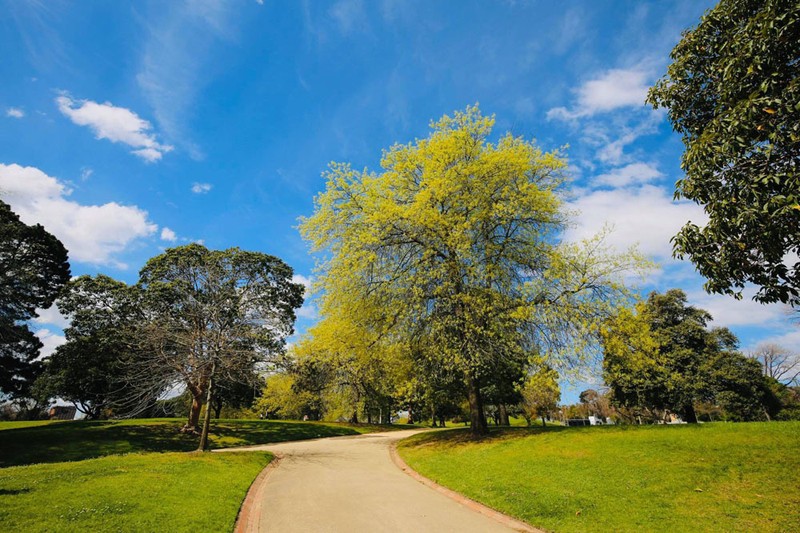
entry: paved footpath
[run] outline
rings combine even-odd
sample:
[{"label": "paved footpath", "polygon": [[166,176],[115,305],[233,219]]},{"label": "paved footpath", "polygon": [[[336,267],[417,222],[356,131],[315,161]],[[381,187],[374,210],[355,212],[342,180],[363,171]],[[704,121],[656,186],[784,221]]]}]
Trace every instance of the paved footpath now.
[{"label": "paved footpath", "polygon": [[240,523],[239,531],[256,532],[412,532],[416,533],[435,532],[485,533],[519,531],[513,524],[505,525],[473,509],[470,503],[460,503],[404,473],[391,459],[390,448],[393,443],[419,430],[398,431],[237,448],[224,451],[269,450],[279,457],[277,465],[268,467],[253,487],[243,510],[244,523]]}]

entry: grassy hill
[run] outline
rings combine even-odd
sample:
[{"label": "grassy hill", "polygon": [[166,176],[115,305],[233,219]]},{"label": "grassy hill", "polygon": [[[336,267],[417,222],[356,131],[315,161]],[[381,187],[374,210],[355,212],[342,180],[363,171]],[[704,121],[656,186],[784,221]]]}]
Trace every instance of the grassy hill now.
[{"label": "grassy hill", "polygon": [[[184,421],[172,419],[149,420],[42,422],[30,423],[0,422],[0,531],[51,532],[117,531],[138,532],[231,531],[243,499],[252,481],[273,457],[265,452],[235,454],[185,453],[197,448],[198,437],[178,433]],[[213,421],[211,447],[228,447],[343,435],[351,435],[383,429],[378,426],[355,426],[344,424],[250,420]]]},{"label": "grassy hill", "polygon": [[485,439],[474,442],[466,431],[458,430],[417,435],[400,443],[399,454],[418,472],[450,488],[543,529],[559,532],[600,531],[796,531],[800,520],[800,422],[775,422],[769,423],[714,424],[665,426],[510,429],[497,431]]}]

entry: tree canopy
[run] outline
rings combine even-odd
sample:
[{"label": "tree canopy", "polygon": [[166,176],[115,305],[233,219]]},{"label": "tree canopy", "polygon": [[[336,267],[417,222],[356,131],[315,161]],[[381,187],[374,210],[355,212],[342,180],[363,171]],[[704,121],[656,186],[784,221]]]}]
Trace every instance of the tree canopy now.
[{"label": "tree canopy", "polygon": [[605,382],[610,388],[613,401],[618,405],[632,409],[640,416],[656,418],[668,411],[679,414],[686,422],[697,422],[696,406],[702,402],[720,405],[733,420],[753,420],[763,418],[771,407],[768,388],[757,362],[737,352],[738,340],[727,328],[707,328],[711,316],[707,311],[687,305],[686,295],[680,289],[671,289],[664,294],[652,293],[645,302],[638,303],[635,310],[622,310],[601,329],[604,352],[603,369]]},{"label": "tree canopy", "polygon": [[701,204],[710,219],[704,227],[689,221],[673,239],[677,257],[688,256],[707,280],[706,291],[740,296],[746,282],[759,286],[756,301],[800,304],[800,178],[798,166],[800,156],[800,4],[792,0],[723,0],[705,15],[698,26],[686,32],[671,54],[672,62],[665,75],[650,91],[648,99],[655,107],[664,107],[675,130],[682,134],[686,149],[681,162],[686,176],[677,182],[676,195]]},{"label": "tree canopy", "polygon": [[457,374],[469,402],[473,432],[482,433],[487,430],[481,390],[506,368],[533,353],[578,354],[577,346],[591,337],[592,325],[626,296],[618,275],[637,262],[629,255],[607,255],[597,241],[585,246],[561,244],[557,240],[568,219],[560,196],[566,164],[557,152],[544,152],[532,142],[507,134],[490,143],[494,120],[473,107],[433,123],[431,136],[407,145],[396,145],[384,152],[379,173],[354,170],[349,164],[333,163],[327,174],[327,189],[316,198],[315,214],[301,222],[301,231],[314,250],[326,254],[320,265],[321,312],[324,320],[346,315],[348,326],[388,351],[392,345],[407,357],[428,358],[434,366]]},{"label": "tree canopy", "polygon": [[[202,404],[220,410],[222,399],[232,403],[250,403],[253,398],[253,387],[264,364],[283,354],[286,337],[293,333],[295,310],[302,305],[304,287],[292,281],[293,270],[276,256],[237,249],[209,250],[198,243],[169,249],[148,261],[141,271],[138,284],[130,286],[105,276],[83,276],[70,282],[58,302],[59,309],[71,319],[71,326],[65,330],[67,342],[58,348],[46,365],[47,370],[37,388],[47,397],[58,396],[71,401],[90,417],[100,416],[105,409],[112,409],[116,415],[140,412],[154,405],[157,399],[185,387],[192,401],[185,430],[197,431]],[[207,418],[200,447],[205,446]]]},{"label": "tree canopy", "polygon": [[71,402],[88,418],[99,418],[104,410],[113,409],[118,416],[133,408],[129,399],[135,396],[127,379],[127,369],[135,358],[135,325],[141,321],[140,293],[137,288],[103,275],[93,276],[82,276],[68,282],[57,302],[59,311],[70,320],[70,326],[64,330],[66,341],[44,362],[45,370],[37,382],[37,394],[47,398],[58,397]]},{"label": "tree canopy", "polygon": [[31,226],[24,224],[5,202],[0,202],[0,393],[13,397],[26,396],[40,367],[36,361],[42,344],[25,322],[36,316],[36,309],[50,307],[64,284],[69,280],[70,274],[67,251],[60,241],[38,224]]},{"label": "tree canopy", "polygon": [[[286,337],[293,333],[295,310],[303,304],[304,285],[292,282],[293,271],[286,263],[274,256],[232,248],[220,251],[210,250],[198,243],[170,249],[149,260],[140,272],[139,286],[143,292],[144,319],[138,332],[141,347],[136,376],[139,381],[148,384],[151,390],[162,390],[167,386],[182,383],[194,398],[186,428],[196,429],[202,403],[212,401],[215,381],[222,380],[237,382],[252,379],[256,365],[282,353]],[[206,421],[200,447],[205,448]]]}]

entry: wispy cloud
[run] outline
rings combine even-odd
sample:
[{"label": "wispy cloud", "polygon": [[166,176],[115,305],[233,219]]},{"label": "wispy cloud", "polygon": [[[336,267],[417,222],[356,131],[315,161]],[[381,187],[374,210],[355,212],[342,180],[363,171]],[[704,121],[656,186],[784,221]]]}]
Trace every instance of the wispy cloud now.
[{"label": "wispy cloud", "polygon": [[366,27],[367,20],[363,0],[339,0],[329,9],[329,14],[336,23],[338,28],[342,34],[348,35],[359,29]]},{"label": "wispy cloud", "polygon": [[41,224],[62,241],[69,251],[70,260],[99,265],[110,265],[125,269],[125,264],[116,259],[116,255],[124,251],[137,240],[151,235],[156,232],[157,226],[149,220],[147,212],[135,206],[126,206],[113,202],[100,205],[83,205],[68,198],[72,191],[65,184],[34,167],[25,167],[15,164],[8,165],[0,164],[0,188],[3,192],[3,198],[26,224]]},{"label": "wispy cloud", "polygon": [[173,2],[166,4],[158,4],[158,15],[151,18],[153,22],[146,27],[147,37],[143,46],[136,80],[153,111],[156,122],[169,140],[185,150],[195,159],[202,159],[204,155],[201,148],[193,142],[186,123],[192,118],[198,94],[213,77],[204,70],[219,42],[232,40],[235,35],[231,14],[237,9],[235,4],[219,0],[199,0],[192,2]]},{"label": "wispy cloud", "polygon": [[66,94],[56,97],[56,102],[60,111],[74,123],[78,125],[89,127],[98,139],[106,139],[114,143],[123,143],[135,149],[130,152],[148,162],[154,162],[160,160],[164,154],[172,150],[172,146],[161,144],[152,130],[151,124],[127,108],[115,106],[109,102],[99,103],[89,100],[75,100]]},{"label": "wispy cloud", "polygon": [[208,183],[204,183],[194,182],[191,188],[191,191],[196,194],[204,194],[209,192],[213,188],[212,184]]},{"label": "wispy cloud", "polygon": [[24,117],[25,116],[25,112],[20,108],[14,107],[10,107],[6,109],[6,116],[12,118],[20,119]]}]

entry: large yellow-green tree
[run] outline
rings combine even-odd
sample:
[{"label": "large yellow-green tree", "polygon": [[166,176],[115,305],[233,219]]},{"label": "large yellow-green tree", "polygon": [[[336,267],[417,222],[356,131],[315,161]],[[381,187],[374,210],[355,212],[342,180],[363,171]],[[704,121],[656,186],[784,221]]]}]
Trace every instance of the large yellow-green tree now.
[{"label": "large yellow-green tree", "polygon": [[[464,390],[469,400],[473,434],[487,432],[481,390],[505,364],[516,364],[525,353],[563,354],[569,359],[580,353],[598,323],[626,294],[619,275],[639,261],[632,254],[608,255],[598,240],[579,245],[559,244],[559,237],[568,222],[561,193],[565,182],[566,163],[558,152],[544,152],[532,142],[509,134],[490,142],[494,119],[481,114],[475,106],[433,122],[430,136],[407,145],[395,145],[383,153],[380,172],[356,171],[349,164],[333,163],[327,173],[327,190],[316,198],[315,214],[301,221],[301,232],[320,255],[319,278],[322,318],[346,315],[349,322],[384,343],[411,350],[462,376]],[[565,360],[550,360],[556,366]]]}]

